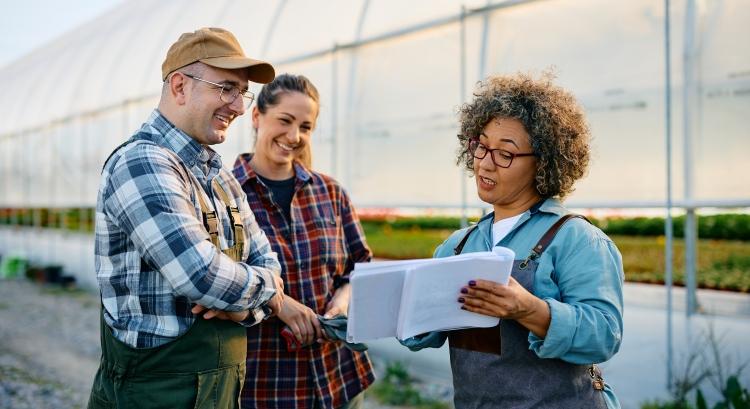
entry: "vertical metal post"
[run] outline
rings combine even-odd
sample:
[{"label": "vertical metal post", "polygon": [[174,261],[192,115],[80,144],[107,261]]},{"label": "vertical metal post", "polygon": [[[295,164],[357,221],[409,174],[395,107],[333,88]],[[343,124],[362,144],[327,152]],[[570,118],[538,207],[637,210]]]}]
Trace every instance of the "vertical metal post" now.
[{"label": "vertical metal post", "polygon": [[331,72],[331,153],[331,173],[334,177],[339,178],[338,171],[338,103],[339,105],[338,96],[338,44],[334,44],[332,53]]},{"label": "vertical metal post", "polygon": [[664,35],[665,49],[665,123],[666,133],[665,137],[666,145],[665,161],[666,165],[666,205],[665,234],[666,238],[665,247],[665,283],[667,294],[667,332],[666,336],[667,342],[667,387],[671,391],[673,387],[673,341],[672,337],[673,333],[672,323],[673,313],[672,309],[673,269],[673,236],[672,203],[671,138],[672,129],[671,122],[671,56],[670,33],[670,0],[665,0],[665,31]]},{"label": "vertical metal post", "polygon": [[[34,161],[31,157],[33,149],[24,149],[23,154],[19,155],[23,158],[21,168],[23,184],[23,191],[21,203],[23,207],[23,215],[21,220],[21,224],[23,227],[23,252],[27,260],[33,260],[37,257],[33,254],[33,245],[30,241],[30,237],[34,234],[29,232],[29,221],[31,198],[31,176],[28,172],[32,169]],[[27,141],[30,139],[28,134],[24,136],[23,140]]]},{"label": "vertical metal post", "polygon": [[59,180],[55,180],[56,175],[60,174],[61,168],[56,173],[55,168],[60,166],[61,161],[55,157],[55,147],[56,139],[60,138],[61,128],[54,128],[50,130],[49,140],[46,145],[49,150],[49,155],[50,165],[48,170],[49,174],[48,183],[52,184],[49,188],[51,195],[50,203],[48,228],[50,233],[47,237],[50,248],[47,255],[47,264],[55,263],[57,252],[57,240],[59,236],[60,213],[58,197],[59,198],[58,186],[60,185]]},{"label": "vertical metal post", "polygon": [[[466,8],[463,4],[461,8],[460,29],[460,69],[459,80],[460,104],[464,104],[466,97],[466,12]],[[468,226],[467,209],[467,180],[466,173],[463,166],[459,166],[459,170],[461,197],[461,215],[460,224],[461,228]]]},{"label": "vertical metal post", "polygon": [[[86,166],[89,162],[86,156],[86,150],[88,135],[88,125],[90,125],[91,119],[89,119],[89,123],[84,123],[84,119],[78,118],[75,122],[77,131],[79,135],[78,141],[80,145],[78,150],[80,155],[79,166],[81,173],[79,178],[80,190],[79,216],[79,234],[78,243],[84,243],[87,232],[87,227],[89,219],[88,214],[88,209],[86,205],[86,184],[88,177],[88,166]],[[87,261],[90,256],[89,250],[83,245],[79,247],[79,265],[80,270],[76,272],[81,278],[93,273],[90,271],[84,271],[87,265]]]},{"label": "vertical metal post", "polygon": [[686,4],[684,49],[683,58],[684,81],[683,90],[683,125],[684,147],[683,169],[684,175],[684,192],[685,200],[688,204],[685,220],[684,231],[685,253],[685,274],[687,295],[686,304],[686,313],[688,317],[696,312],[696,274],[697,228],[695,208],[690,204],[693,198],[693,165],[694,117],[700,113],[695,110],[695,100],[697,96],[696,87],[697,83],[696,72],[697,51],[695,38],[696,8],[695,0],[688,0]]},{"label": "vertical metal post", "polygon": [[[355,131],[355,122],[360,118],[355,113],[355,101],[358,61],[359,45],[349,49],[350,62],[349,69],[348,81],[346,85],[348,92],[345,103],[348,111],[345,119],[347,134],[345,135],[344,184],[352,194],[357,191],[352,175],[353,158],[356,157],[358,137]],[[365,20],[366,20],[369,8],[370,0],[365,0],[362,4],[355,35],[355,42],[361,40]]]},{"label": "vertical metal post", "polygon": [[[478,78],[483,81],[486,74],[486,61],[487,47],[489,27],[489,17],[490,11],[483,11],[482,34],[479,57],[479,65]],[[488,0],[486,4],[490,4],[490,1]]]}]

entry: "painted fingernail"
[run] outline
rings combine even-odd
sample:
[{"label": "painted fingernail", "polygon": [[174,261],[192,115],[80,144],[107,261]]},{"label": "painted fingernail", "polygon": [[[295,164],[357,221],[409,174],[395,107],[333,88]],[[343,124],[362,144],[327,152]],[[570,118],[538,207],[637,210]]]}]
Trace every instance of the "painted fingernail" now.
[{"label": "painted fingernail", "polygon": [[462,305],[460,308],[463,310],[467,310],[466,306]]},{"label": "painted fingernail", "polygon": [[468,283],[468,285],[474,287],[472,286],[476,286],[476,281],[472,280],[471,279]]},{"label": "painted fingernail", "polygon": [[462,297],[459,297],[458,300],[459,303],[464,303],[465,301],[466,300]]},{"label": "painted fingernail", "polygon": [[462,288],[461,288],[460,292],[464,294],[468,294],[468,289],[464,287]]}]

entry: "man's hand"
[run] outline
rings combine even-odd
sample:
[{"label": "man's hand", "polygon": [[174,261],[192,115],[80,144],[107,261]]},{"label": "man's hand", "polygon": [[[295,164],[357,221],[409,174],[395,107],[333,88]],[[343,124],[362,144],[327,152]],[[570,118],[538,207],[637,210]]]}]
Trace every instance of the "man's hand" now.
[{"label": "man's hand", "polygon": [[270,317],[279,315],[285,303],[284,295],[283,292],[278,292],[268,301],[269,302],[265,305],[271,309],[271,313]]},{"label": "man's hand", "polygon": [[[213,309],[210,309],[204,306],[196,304],[191,310],[193,314],[198,315],[202,314],[203,318],[206,319],[218,318],[224,320],[230,320],[236,322],[240,322],[246,319],[250,314],[249,310],[245,310],[233,312]],[[274,275],[277,293],[268,301],[267,305],[271,310],[273,316],[278,314],[282,306],[284,297],[283,294],[284,283],[280,276]]]},{"label": "man's hand", "polygon": [[205,311],[202,318],[207,319],[218,318],[224,320],[231,320],[235,322],[240,322],[247,318],[249,314],[249,310],[245,310],[241,311],[233,312],[217,310],[213,309],[209,309],[201,305],[196,304],[191,310],[192,314],[199,315]]},{"label": "man's hand", "polygon": [[279,314],[282,308],[284,301],[284,283],[282,278],[278,275],[274,275],[274,279],[276,291],[276,294],[268,301],[267,305],[271,310],[271,316],[275,316]]}]

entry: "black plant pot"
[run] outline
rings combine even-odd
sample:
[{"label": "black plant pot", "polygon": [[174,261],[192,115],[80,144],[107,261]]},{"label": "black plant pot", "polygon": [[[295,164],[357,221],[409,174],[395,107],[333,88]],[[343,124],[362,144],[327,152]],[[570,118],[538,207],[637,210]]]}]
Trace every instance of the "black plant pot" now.
[{"label": "black plant pot", "polygon": [[62,275],[63,267],[56,265],[51,266],[44,267],[45,275],[45,282],[53,284],[60,284]]},{"label": "black plant pot", "polygon": [[74,288],[76,283],[76,279],[74,276],[64,275],[60,277],[60,283],[62,287],[70,289],[70,288]]},{"label": "black plant pot", "polygon": [[26,270],[26,276],[28,279],[37,283],[44,283],[46,279],[46,273],[44,268],[40,266],[36,265],[29,265]]}]

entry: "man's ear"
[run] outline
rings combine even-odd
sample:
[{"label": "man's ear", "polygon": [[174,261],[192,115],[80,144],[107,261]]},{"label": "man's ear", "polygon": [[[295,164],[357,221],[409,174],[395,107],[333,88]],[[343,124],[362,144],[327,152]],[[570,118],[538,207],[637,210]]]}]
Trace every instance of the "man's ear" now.
[{"label": "man's ear", "polygon": [[184,105],[186,102],[186,97],[185,92],[187,87],[186,78],[182,73],[177,72],[172,75],[170,80],[168,84],[171,96],[174,98],[175,102],[179,105]]}]

